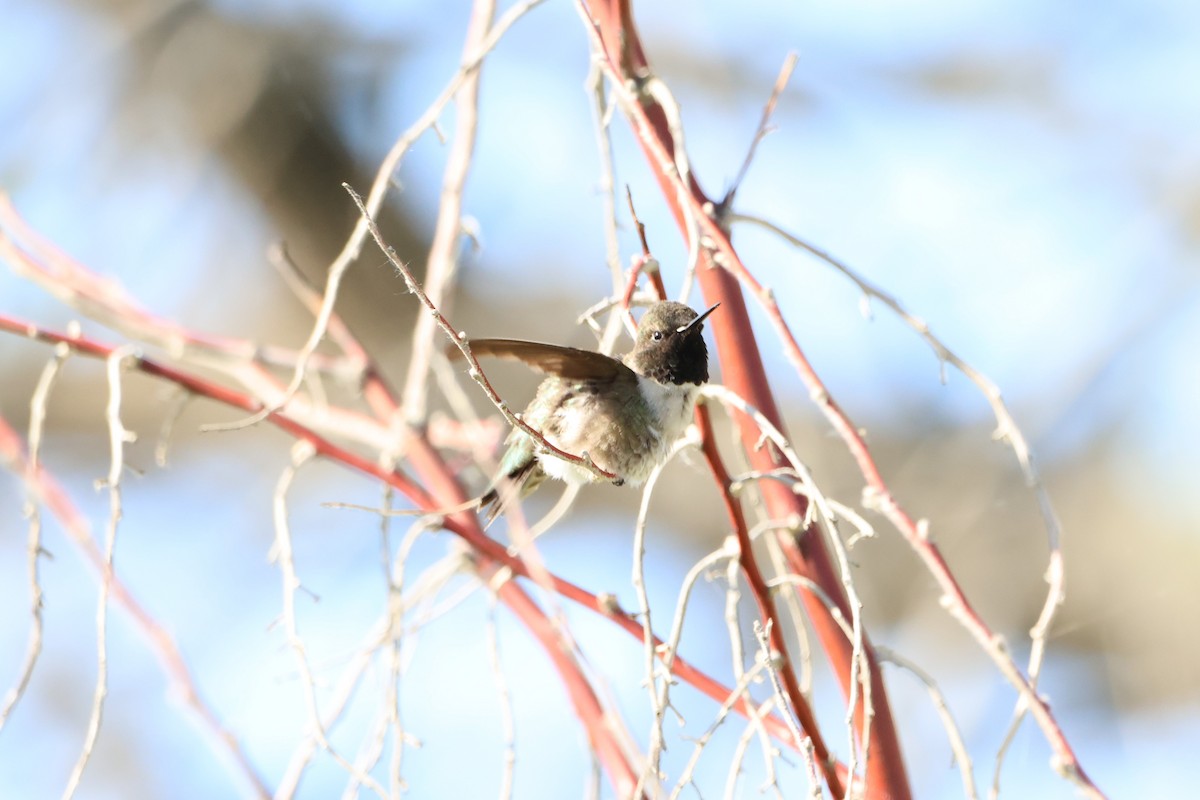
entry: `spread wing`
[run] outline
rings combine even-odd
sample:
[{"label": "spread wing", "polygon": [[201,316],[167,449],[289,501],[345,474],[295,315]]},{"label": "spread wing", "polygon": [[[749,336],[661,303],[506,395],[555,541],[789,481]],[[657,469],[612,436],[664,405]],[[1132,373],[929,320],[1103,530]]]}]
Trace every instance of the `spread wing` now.
[{"label": "spread wing", "polygon": [[[521,361],[537,371],[573,380],[592,380],[636,383],[636,374],[619,360],[600,353],[569,347],[529,341],[508,339],[479,339],[470,341],[471,352],[477,357],[492,357]],[[461,352],[452,347],[448,354],[453,361],[463,358]]]}]

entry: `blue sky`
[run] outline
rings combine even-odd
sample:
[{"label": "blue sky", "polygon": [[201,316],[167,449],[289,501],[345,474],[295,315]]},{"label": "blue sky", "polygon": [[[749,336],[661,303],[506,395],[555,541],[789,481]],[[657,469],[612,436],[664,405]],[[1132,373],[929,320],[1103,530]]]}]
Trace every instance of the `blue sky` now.
[{"label": "blue sky", "polygon": [[[1197,470],[1200,326],[1196,223],[1200,113],[1200,5],[1179,0],[1146,3],[914,2],[762,3],[637,4],[650,57],[681,100],[690,154],[709,193],[717,196],[736,172],[776,72],[790,50],[800,63],[738,200],[742,211],[764,215],[845,259],[927,321],[946,343],[998,382],[1040,454],[1052,466],[1103,440],[1115,442],[1147,501],[1200,511],[1189,497]],[[247,317],[276,290],[262,254],[275,235],[258,201],[183,119],[178,99],[134,70],[127,31],[89,5],[7,0],[0,9],[0,186],[35,226],[93,268],[115,275],[145,306],[213,332],[253,333]],[[486,66],[478,157],[464,201],[485,248],[463,274],[467,290],[486,284],[498,302],[534,301],[574,288],[580,305],[561,312],[563,326],[608,288],[590,111],[584,91],[586,38],[571,4],[551,1],[517,25]],[[175,625],[210,693],[270,776],[281,770],[294,742],[274,735],[298,708],[280,633],[268,627],[278,611],[277,573],[264,562],[270,539],[269,487],[245,507],[213,501],[274,482],[282,462],[267,456],[227,473],[198,447],[167,473],[151,476],[122,532],[121,562],[128,579]],[[943,388],[930,351],[877,304],[865,321],[853,285],[758,231],[735,232],[743,259],[776,291],[800,342],[838,399],[869,427],[901,424],[920,408],[962,424],[986,425],[988,406],[957,374]],[[436,94],[457,63],[466,4],[283,2],[211,3],[215,11],[255,24],[293,26],[327,52],[326,76],[340,99],[334,124],[364,165],[372,165]],[[489,608],[479,593],[459,610],[464,624],[433,626],[423,637],[407,703],[411,726],[430,740],[405,763],[416,797],[450,776],[463,796],[492,793],[498,774],[497,711],[476,633]],[[1069,730],[1087,766],[1113,797],[1169,793],[1186,772],[1178,744],[1200,737],[1194,708],[1134,715],[1070,705]],[[144,741],[104,743],[106,758],[119,761],[123,747],[157,755],[140,797],[227,796],[232,789],[169,700],[143,708],[120,703],[160,674],[128,629],[117,624],[112,723],[116,730],[154,729]],[[305,563],[306,584],[322,588],[322,604],[304,612],[314,645],[337,665],[360,632],[343,620],[369,621],[380,603],[378,579],[378,542],[365,533],[338,548],[317,538]],[[0,785],[30,798],[59,791],[83,731],[76,718],[45,700],[63,674],[51,668],[44,684],[0,742]],[[47,573],[49,664],[90,663],[94,585],[60,540]],[[512,620],[501,621],[501,646],[520,705],[520,742],[553,742],[570,723],[567,710],[539,688],[555,678]],[[624,124],[613,126],[620,182],[630,184],[671,287],[679,280],[684,251]],[[555,758],[520,764],[518,797],[573,797],[588,763],[581,741],[570,741]],[[400,204],[430,227],[435,214],[444,150],[426,136],[403,163]],[[1006,771],[1012,797],[1071,797],[1046,768],[1046,747],[1027,724]],[[590,653],[600,673],[627,679],[620,703],[643,736],[644,698],[614,633],[580,613],[571,619],[599,643]],[[558,571],[612,587],[627,583],[626,546],[613,543],[611,560],[570,542],[550,541],[545,550]],[[0,273],[0,311],[60,326],[72,315],[6,270]],[[1012,698],[999,687],[968,720],[981,786]],[[944,747],[909,752],[924,797],[961,796]],[[10,514],[1,523],[5,604],[23,596],[22,521]],[[663,551],[657,605],[667,609],[693,554]],[[374,74],[371,60],[345,42],[403,43],[395,68]],[[91,461],[62,475],[103,520]],[[785,396],[803,397],[763,323],[764,350]],[[28,621],[23,612],[0,617],[1,650],[18,653]],[[438,725],[448,723],[487,767],[468,774]],[[166,545],[154,533],[170,525],[180,503],[207,511]],[[974,662],[962,662],[942,676],[971,708]],[[230,115],[253,100],[253,83],[217,82]],[[370,487],[322,472],[319,493],[372,495]],[[305,787],[313,798],[341,790],[342,775],[323,767]],[[89,448],[75,433],[47,443],[61,465]],[[118,777],[87,783],[81,797],[131,797]],[[690,654],[718,669],[728,655],[699,635]],[[561,263],[530,287],[512,279],[528,263]],[[331,523],[316,502],[296,514],[316,535]],[[253,74],[256,63],[217,59],[205,71]],[[414,571],[441,555],[445,544],[431,540],[416,556]],[[930,717],[918,693],[897,692],[899,706]],[[0,338],[0,357],[29,359],[31,350]],[[1054,664],[1048,679],[1070,687],[1073,663]],[[681,741],[667,762],[676,770],[690,749]],[[680,699],[702,721],[711,706]],[[716,90],[693,79],[710,69]],[[720,608],[715,589],[700,609]],[[10,480],[2,497],[20,500]],[[173,50],[156,63],[166,74]],[[231,575],[215,588],[205,577]],[[635,250],[626,230],[622,255]]]}]

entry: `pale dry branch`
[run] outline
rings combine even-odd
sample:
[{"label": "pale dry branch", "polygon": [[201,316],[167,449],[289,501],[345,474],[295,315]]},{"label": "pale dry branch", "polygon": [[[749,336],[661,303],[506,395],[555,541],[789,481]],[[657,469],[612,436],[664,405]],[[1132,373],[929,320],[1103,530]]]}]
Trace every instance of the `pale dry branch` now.
[{"label": "pale dry branch", "polygon": [[737,192],[747,175],[760,143],[771,133],[770,121],[779,99],[787,85],[798,61],[798,55],[793,52],[787,55],[774,84],[743,162],[720,204],[719,214],[723,214],[731,208]]},{"label": "pale dry branch", "polygon": [[495,391],[475,356],[471,352],[469,344],[464,332],[456,330],[423,290],[408,267],[398,256],[393,248],[387,244],[373,219],[367,217],[368,211],[361,198],[349,184],[343,184],[367,222],[367,227],[379,247],[404,280],[410,292],[414,294],[468,363],[470,376],[484,391],[486,396],[509,423],[518,428],[531,437],[541,451],[586,469],[598,477],[615,482],[616,476],[598,467],[585,454],[577,455],[566,452],[549,442],[541,433],[524,422]]},{"label": "pale dry branch", "polygon": [[288,646],[292,650],[302,685],[303,696],[308,714],[309,729],[318,744],[344,770],[357,781],[370,789],[383,800],[387,800],[387,793],[377,781],[348,760],[332,747],[326,735],[318,704],[315,681],[302,637],[299,632],[296,608],[296,594],[302,585],[297,573],[288,518],[287,496],[298,471],[316,455],[316,450],[308,440],[299,440],[293,445],[290,462],[281,474],[276,486],[273,501],[273,515],[276,535],[272,551],[272,560],[278,563],[282,579],[282,618]]},{"label": "pale dry branch", "polygon": [[[702,388],[702,396],[714,399],[750,417],[762,433],[781,453],[791,466],[799,482],[796,488],[804,491],[811,501],[810,509],[815,508],[821,518],[819,528],[827,532],[827,540],[836,555],[841,585],[851,612],[852,635],[850,688],[847,700],[846,722],[849,733],[850,756],[847,766],[848,773],[853,777],[859,757],[854,728],[854,716],[859,703],[859,688],[863,691],[862,703],[863,707],[862,724],[858,732],[858,741],[862,743],[861,759],[865,764],[870,741],[870,726],[874,716],[871,693],[870,662],[864,649],[864,630],[861,617],[862,605],[854,585],[848,556],[838,533],[833,505],[817,487],[807,469],[784,436],[764,415],[727,387],[715,383]],[[849,798],[853,781],[848,781],[846,791]],[[798,521],[792,527],[799,528],[803,524]],[[780,477],[768,473],[765,477]]]},{"label": "pale dry branch", "polygon": [[[360,774],[369,774],[377,765],[382,757],[388,730],[387,711],[376,714],[353,761],[353,772],[347,776],[346,785],[341,795],[341,800],[359,800],[361,786],[356,776]],[[394,792],[389,796],[393,798],[399,797],[398,793]]]},{"label": "pale dry branch", "polygon": [[[774,622],[769,620],[765,625],[755,620],[753,626],[754,633],[759,647],[759,662],[765,667],[775,694],[776,703],[782,710],[785,722],[791,732],[796,749],[801,753],[807,772],[810,788],[817,798],[821,796],[821,777],[817,768],[811,744],[811,738],[803,734],[798,721],[791,709],[783,683],[779,673],[780,665],[780,654],[772,645],[769,628]],[[804,743],[809,742],[808,748]]]},{"label": "pale dry branch", "polygon": [[[378,651],[401,632],[394,629],[394,618],[403,619],[442,590],[449,580],[461,572],[461,557],[456,555],[442,560],[423,571],[417,582],[401,599],[398,610],[390,607],[370,628],[341,674],[334,684],[322,723],[322,729],[328,731],[339,721],[358,689],[364,675]],[[294,751],[275,795],[275,800],[289,800],[298,790],[300,781],[319,745],[315,732],[310,730]],[[424,521],[413,526],[399,549],[396,557],[397,583],[401,581],[405,556],[424,528]],[[405,744],[419,747],[420,743],[408,730],[397,733]],[[410,641],[420,624],[404,632]]]},{"label": "pale dry branch", "polygon": [[[763,716],[768,713],[776,701],[773,696],[758,706],[751,715],[744,732],[739,738],[731,762],[724,795],[725,800],[735,800],[737,784],[750,742],[754,739]],[[764,794],[768,788],[773,790],[775,797],[779,800],[784,800],[776,776],[774,760],[777,753],[769,748],[764,748],[764,755],[766,778],[764,785],[759,788],[759,793]],[[766,663],[756,661],[755,668],[764,669]]]},{"label": "pale dry branch", "polygon": [[970,800],[978,800],[971,760],[964,740],[944,695],[933,677],[914,662],[888,648],[876,645],[877,656],[883,661],[893,663],[913,675],[924,684],[946,731],[953,756],[961,771],[965,796]]},{"label": "pale dry branch", "polygon": [[[758,662],[749,670],[743,672],[728,699],[720,706],[714,719],[706,730],[694,743],[693,751],[668,799],[676,800],[687,786],[693,785],[693,776],[700,759],[713,735],[726,720],[734,703],[741,698],[748,697],[749,685],[759,678],[764,666],[763,662]],[[732,556],[732,561],[736,564],[736,551]],[[698,794],[700,787],[695,787]]]},{"label": "pale dry branch", "polygon": [[[426,259],[425,290],[433,304],[440,307],[446,303],[457,264],[456,252],[462,230],[463,192],[471,166],[478,126],[478,106],[480,65],[464,78],[454,95],[456,110],[454,137],[451,143],[442,182],[441,195],[433,236]],[[431,315],[418,315],[413,337],[402,403],[405,419],[410,425],[423,426],[427,415],[426,398],[428,376],[435,346],[435,321]],[[496,5],[495,0],[476,0],[468,23],[463,58],[465,63],[481,44],[492,23]]]},{"label": "pale dry branch", "polygon": [[109,432],[110,464],[108,475],[103,482],[109,493],[109,516],[105,533],[100,590],[96,614],[97,648],[97,678],[83,747],[70,775],[62,796],[66,800],[74,796],[98,739],[108,687],[108,647],[107,634],[109,597],[113,583],[113,561],[117,529],[122,515],[121,479],[124,469],[124,448],[126,443],[133,441],[133,434],[124,427],[121,420],[122,387],[121,376],[126,358],[131,354],[131,348],[120,348],[107,357],[106,366],[109,395],[105,416]]},{"label": "pale dry branch", "polygon": [[[798,682],[801,690],[807,697],[811,697],[814,671],[813,658],[814,648],[801,604],[799,595],[794,586],[789,585],[786,591],[781,592],[788,615],[792,621],[792,629],[796,634],[798,649],[797,663],[799,668]],[[768,553],[773,569],[777,575],[789,574],[789,567],[777,536],[767,536],[765,540]]]},{"label": "pale dry branch", "polygon": [[604,76],[599,64],[593,60],[583,87],[592,102],[593,124],[600,161],[600,173],[599,190],[603,198],[603,215],[605,236],[606,260],[612,281],[612,292],[615,296],[622,288],[622,275],[616,211],[616,181],[610,127],[612,106],[608,103],[604,87]]},{"label": "pale dry branch", "polygon": [[[386,617],[388,634],[386,642],[385,657],[388,681],[385,693],[387,720],[392,732],[392,751],[388,769],[389,787],[393,796],[398,796],[404,787],[401,770],[404,756],[404,747],[409,735],[402,722],[399,692],[401,678],[404,671],[402,645],[405,639],[405,613],[411,602],[406,603],[403,593],[408,560],[418,541],[427,534],[437,530],[440,526],[435,519],[423,518],[412,523],[392,558],[387,539],[389,526],[387,517],[381,517],[380,523],[385,575],[388,587]],[[427,568],[422,575],[435,577],[429,590],[418,588],[417,598],[432,597],[462,566],[461,556],[453,553],[439,563]],[[391,487],[387,487],[385,499],[390,501]]]},{"label": "pale dry branch", "polygon": [[494,600],[489,607],[488,621],[486,626],[488,658],[500,706],[501,724],[501,732],[504,749],[504,763],[499,794],[500,800],[510,800],[513,794],[515,770],[517,757],[516,750],[515,717],[511,695],[501,662],[499,648],[499,637],[496,620],[496,608]]},{"label": "pale dry branch", "polygon": [[[865,301],[879,300],[925,341],[938,360],[942,383],[946,381],[945,366],[952,365],[977,388],[990,406],[997,425],[992,438],[1007,442],[1014,454],[1027,486],[1035,495],[1044,524],[1049,548],[1048,564],[1045,573],[1048,589],[1039,617],[1030,632],[1031,649],[1027,669],[1029,686],[1035,691],[1044,659],[1047,636],[1057,611],[1065,599],[1065,576],[1061,546],[1061,526],[1028,444],[995,383],[960,357],[933,334],[927,323],[910,312],[892,295],[866,279],[846,263],[824,250],[762,217],[744,214],[732,214],[731,221],[752,224],[763,228],[832,267],[852,281],[862,293]],[[993,794],[998,793],[1002,757],[1029,707],[1027,695],[1021,694],[1009,729],[1001,746],[993,781]]]},{"label": "pale dry branch", "polygon": [[[657,647],[652,629],[651,612],[645,581],[645,536],[650,503],[659,479],[665,467],[685,448],[696,443],[685,436],[675,443],[663,462],[655,466],[645,484],[634,529],[633,562],[631,581],[637,595],[643,631],[644,683],[649,694],[653,718],[645,767],[635,792],[640,794],[647,781],[659,781],[663,779],[660,767],[661,755],[665,748],[663,725],[669,702],[669,692],[672,681],[669,668],[675,656],[691,587],[702,571],[722,557],[720,551],[703,560],[690,570],[681,593],[672,634],[663,645]],[[656,676],[658,657],[662,659],[664,674],[660,688]]]},{"label": "pale dry branch", "polygon": [[[763,623],[771,623],[778,619],[777,605],[754,553],[744,510],[732,490],[732,479],[716,446],[711,416],[706,404],[699,404],[696,410],[696,417],[701,430],[702,447],[708,467],[717,486],[732,528],[738,538],[740,563]],[[800,721],[806,734],[812,741],[818,764],[827,785],[835,795],[840,793],[843,783],[836,759],[830,754],[809,701],[801,691],[790,661],[786,639],[778,628],[773,625],[766,630],[772,649],[779,661],[778,674],[787,693],[788,711]],[[800,746],[799,740],[794,740],[796,748]]]},{"label": "pale dry branch", "polygon": [[3,707],[0,711],[0,732],[25,693],[41,653],[43,640],[43,594],[40,581],[40,561],[43,554],[41,512],[32,488],[36,475],[41,468],[40,461],[41,444],[45,426],[47,400],[59,374],[70,353],[69,348],[55,347],[55,354],[43,369],[31,397],[27,461],[25,467],[26,496],[25,515],[29,519],[27,543],[27,565],[30,587],[30,609],[31,623],[24,658],[15,684],[6,695]]},{"label": "pale dry branch", "polygon": [[303,383],[309,362],[324,338],[332,317],[340,285],[351,264],[357,259],[366,241],[402,160],[414,143],[427,131],[434,128],[443,111],[462,86],[479,68],[483,61],[513,24],[544,0],[524,0],[509,8],[489,31],[473,53],[464,58],[462,64],[437,97],[419,118],[399,137],[380,164],[365,201],[358,199],[362,212],[342,249],[329,267],[320,307],[313,327],[296,360],[292,378],[279,397],[249,418],[225,427],[241,427],[264,420],[272,413],[281,410],[292,398]]},{"label": "pale dry branch", "polygon": [[[731,560],[727,566],[725,575],[726,587],[723,619],[726,625],[730,646],[733,674],[739,685],[751,671],[755,673],[765,665],[756,659],[747,672],[745,650],[742,639],[742,630],[739,612],[741,593],[739,587],[739,579],[741,567],[740,560]],[[761,745],[769,782],[775,786],[775,758],[779,751],[774,747],[762,721],[761,713],[750,713],[748,717],[747,735],[757,735]],[[728,536],[724,544],[726,549],[738,549],[738,542],[736,536]],[[802,660],[808,655],[802,650]],[[738,763],[741,758],[735,758],[734,764]]]},{"label": "pale dry branch", "polygon": [[171,439],[175,426],[191,398],[191,394],[177,388],[173,392],[173,397],[166,410],[155,445],[154,457],[156,466],[161,469],[168,467],[168,455]]}]

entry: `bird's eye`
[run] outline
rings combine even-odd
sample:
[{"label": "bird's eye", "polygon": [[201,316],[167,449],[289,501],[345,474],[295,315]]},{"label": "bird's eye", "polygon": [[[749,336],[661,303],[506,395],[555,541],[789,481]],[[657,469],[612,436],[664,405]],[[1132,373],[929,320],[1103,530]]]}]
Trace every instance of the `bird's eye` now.
[{"label": "bird's eye", "polygon": [[655,330],[652,334],[652,338],[656,341],[662,340],[664,336],[663,332],[660,330]]}]

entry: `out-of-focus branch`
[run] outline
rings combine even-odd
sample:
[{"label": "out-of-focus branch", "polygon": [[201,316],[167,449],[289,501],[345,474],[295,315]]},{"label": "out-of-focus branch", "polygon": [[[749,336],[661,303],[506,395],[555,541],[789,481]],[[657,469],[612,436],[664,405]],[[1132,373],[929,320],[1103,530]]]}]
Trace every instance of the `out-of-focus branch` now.
[{"label": "out-of-focus branch", "polygon": [[3,707],[0,711],[0,730],[1,732],[11,713],[25,693],[42,650],[43,636],[43,594],[40,582],[40,560],[43,554],[41,539],[43,527],[41,509],[32,490],[32,482],[41,471],[40,452],[49,394],[63,365],[70,354],[69,347],[55,347],[55,354],[43,370],[31,398],[27,456],[24,460],[24,469],[19,469],[20,447],[16,445],[11,453],[6,453],[13,469],[24,474],[27,498],[24,511],[29,520],[27,555],[30,590],[30,612],[32,620],[25,655],[16,683],[6,696]]},{"label": "out-of-focus branch", "polygon": [[[460,352],[469,365],[468,375],[484,390],[487,397],[512,425],[529,435],[542,450],[570,463],[581,467],[606,480],[615,481],[617,476],[600,468],[588,457],[567,452],[549,442],[541,432],[533,428],[511,409],[494,388],[470,348],[469,342],[463,332],[453,326],[416,280],[410,269],[398,256],[393,248],[387,244],[373,219],[368,219],[367,225],[377,244],[404,280],[410,292],[416,296],[437,325]],[[342,184],[365,216],[368,211],[361,198],[348,184]]]},{"label": "out-of-focus branch", "polygon": [[[255,796],[263,800],[271,797],[272,793],[231,731],[225,728],[203,697],[180,650],[168,631],[150,615],[125,585],[116,573],[111,575],[110,598],[129,616],[157,659],[170,684],[197,718],[214,751],[222,752],[235,769],[237,778],[249,784]],[[80,551],[96,573],[103,579],[105,564],[104,556],[91,535],[87,522],[60,484],[44,466],[33,464],[29,459],[16,432],[0,416],[0,456],[11,465],[14,471],[23,476],[31,496],[57,520],[74,546]]]},{"label": "out-of-focus branch", "polygon": [[113,562],[117,529],[122,515],[122,477],[124,470],[124,445],[134,440],[133,433],[124,428],[121,418],[123,364],[131,349],[127,346],[113,351],[106,359],[106,370],[109,392],[105,415],[109,431],[110,459],[109,473],[103,483],[108,489],[110,510],[105,532],[99,595],[96,616],[97,640],[97,678],[83,747],[69,777],[62,800],[69,800],[76,792],[99,736],[108,689],[108,604],[114,579]]},{"label": "out-of-focus branch", "polygon": [[[420,437],[411,437],[405,454],[430,487],[432,494],[398,468],[387,469],[336,444],[280,412],[271,412],[267,418],[272,424],[294,437],[308,440],[320,455],[393,486],[420,508],[432,513],[466,498],[460,487],[427,441]],[[194,394],[251,413],[261,411],[262,403],[249,395],[144,357],[134,356],[127,361],[130,367],[169,381]],[[444,520],[445,527],[462,538],[477,551],[513,570],[516,575],[528,578],[528,571],[522,560],[508,553],[504,546],[484,535],[473,515],[459,514]],[[0,314],[0,330],[57,345],[62,343],[83,356],[107,358],[116,348],[84,336],[62,334],[44,330],[33,324]],[[607,597],[599,596],[556,576],[550,578],[555,592],[611,620],[629,634],[640,640],[643,629],[634,616],[622,610]],[[672,673],[719,703],[725,702],[731,690],[677,656],[671,666]],[[783,741],[787,740],[786,729],[777,717],[766,716],[763,725]],[[756,710],[743,699],[732,705],[738,713],[748,716]],[[464,518],[476,521],[473,525],[464,523]]]},{"label": "out-of-focus branch", "polygon": [[[350,265],[357,259],[368,238],[370,220],[377,216],[402,160],[414,143],[429,130],[435,128],[442,112],[462,86],[479,68],[483,61],[513,24],[544,0],[524,0],[508,9],[498,22],[487,30],[487,34],[474,50],[469,53],[442,91],[419,118],[399,137],[380,164],[364,204],[366,210],[358,219],[344,246],[329,267],[321,305],[308,339],[303,346],[292,377],[280,402],[267,407],[242,424],[264,419],[268,410],[278,410],[298,389],[303,382],[309,361],[324,337],[333,312],[341,282]],[[477,36],[474,27],[468,34],[468,43]]]},{"label": "out-of-focus branch", "polygon": [[[785,679],[780,676],[787,673],[788,665],[780,657],[780,653],[772,646],[770,629],[773,625],[773,620],[769,620],[764,624],[756,620],[753,626],[754,632],[759,648],[759,660],[766,667],[778,704],[785,709],[785,718],[796,742],[802,753],[809,778],[809,796],[815,800],[821,800],[824,794],[821,789],[821,780],[816,763],[815,748],[812,738],[803,735],[795,718],[788,707],[788,691],[784,687]],[[847,789],[845,793],[846,798],[853,795],[852,789]],[[835,797],[839,794],[831,787]],[[850,774],[849,779],[853,781],[854,776]]]},{"label": "out-of-focus branch", "polygon": [[660,762],[665,746],[663,725],[669,704],[670,680],[670,663],[677,651],[683,621],[692,587],[701,572],[730,554],[719,551],[710,554],[690,570],[680,593],[675,623],[661,654],[665,673],[661,685],[657,679],[658,655],[652,630],[652,613],[645,581],[645,537],[650,503],[664,468],[684,449],[697,443],[684,437],[675,443],[665,459],[653,469],[644,486],[635,527],[633,567],[631,582],[637,595],[639,611],[643,623],[644,682],[650,696],[653,719],[645,766],[639,779],[638,790],[650,780],[661,781]]},{"label": "out-of-focus branch", "polygon": [[[322,432],[345,437],[365,445],[375,446],[390,434],[378,421],[355,411],[319,403],[300,393],[286,399],[283,385],[266,366],[295,367],[298,354],[283,348],[259,346],[251,341],[200,333],[146,310],[115,281],[100,276],[53,245],[28,226],[4,195],[0,192],[0,256],[18,274],[34,282],[86,316],[141,343],[164,349],[171,360],[216,371],[241,385],[268,406],[279,405],[288,416]],[[322,357],[311,362],[324,373],[341,378],[365,381],[365,392],[374,409],[386,409],[391,393],[365,354],[349,351],[344,359]],[[336,323],[343,342],[349,334],[340,323]],[[286,263],[285,253],[276,255]]]},{"label": "out-of-focus branch", "polygon": [[971,760],[964,740],[943,693],[932,676],[912,661],[885,647],[877,645],[877,653],[880,659],[893,664],[909,672],[925,685],[946,730],[952,753],[961,771],[964,791],[967,800],[978,800]]},{"label": "out-of-focus branch", "polygon": [[[0,192],[0,257],[19,275],[33,282],[71,308],[92,319],[135,340],[163,349],[175,360],[195,359],[210,366],[214,362],[294,367],[299,354],[286,348],[259,345],[249,340],[199,332],[153,313],[143,307],[115,280],[102,276],[80,263],[35,231],[18,213],[7,194]],[[313,369],[336,375],[353,374],[355,365],[325,357],[313,357]]]},{"label": "out-of-focus branch", "polygon": [[370,789],[383,800],[387,800],[388,795],[381,785],[357,766],[349,761],[334,748],[327,738],[318,705],[316,685],[303,640],[300,634],[295,605],[295,594],[302,587],[296,569],[288,516],[287,495],[299,469],[312,459],[316,451],[310,442],[302,439],[293,444],[290,462],[285,468],[277,483],[272,502],[275,536],[272,552],[272,560],[278,563],[282,578],[282,619],[288,646],[293,652],[304,695],[304,700],[308,715],[308,731],[337,764],[357,781]]},{"label": "out-of-focus branch", "polygon": [[[478,101],[481,64],[465,77],[455,95],[455,127],[447,158],[433,238],[427,255],[424,288],[433,303],[442,307],[457,263],[456,253],[462,229],[462,195],[471,164],[478,124]],[[435,345],[436,325],[431,315],[418,315],[414,332],[403,401],[406,421],[411,425],[423,425],[426,415],[426,388]],[[463,57],[464,62],[469,61],[489,30],[495,11],[495,0],[477,0],[469,20]]]},{"label": "out-of-focus branch", "polygon": [[780,96],[785,89],[798,60],[796,53],[789,53],[782,67],[763,110],[760,120],[744,160],[715,213],[720,217],[727,213],[731,208],[737,192],[748,173],[760,143],[772,130],[770,121]]}]

